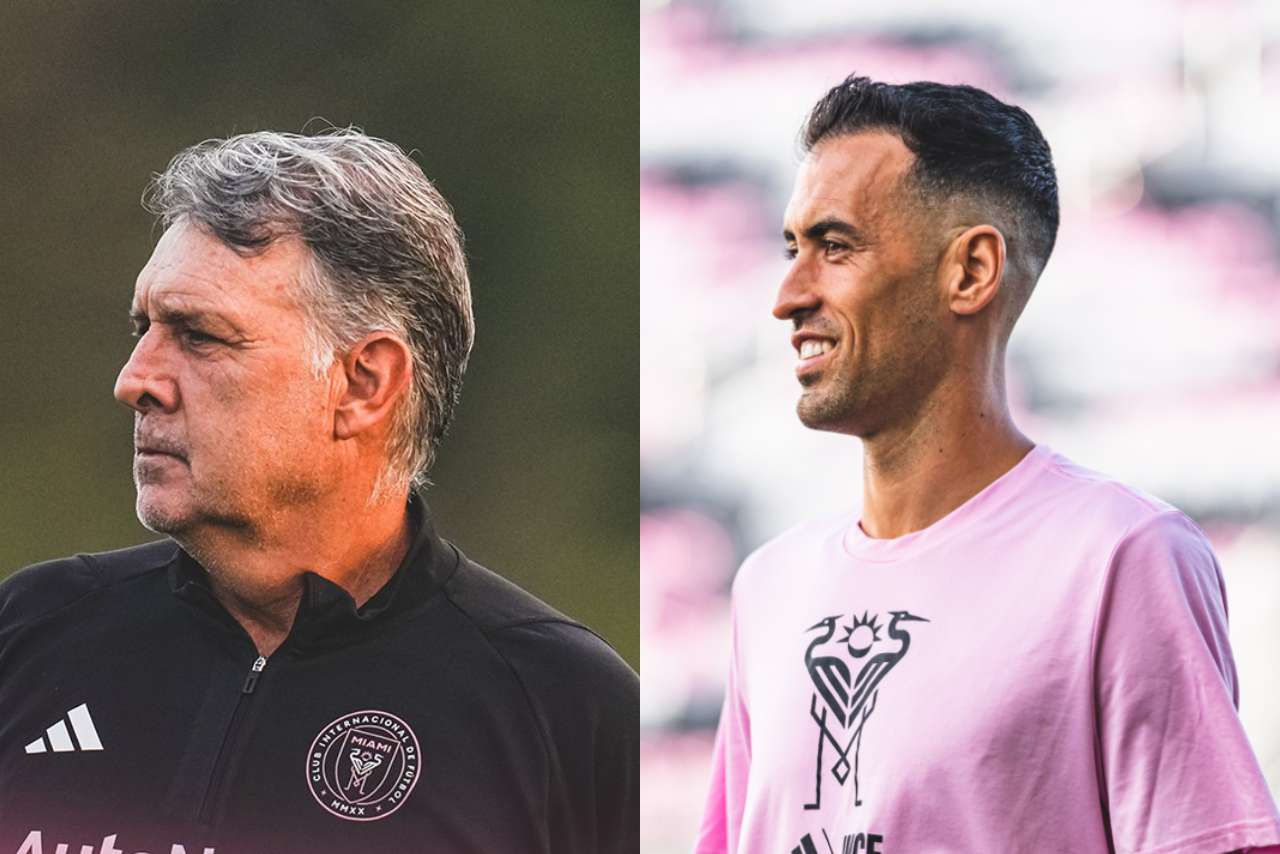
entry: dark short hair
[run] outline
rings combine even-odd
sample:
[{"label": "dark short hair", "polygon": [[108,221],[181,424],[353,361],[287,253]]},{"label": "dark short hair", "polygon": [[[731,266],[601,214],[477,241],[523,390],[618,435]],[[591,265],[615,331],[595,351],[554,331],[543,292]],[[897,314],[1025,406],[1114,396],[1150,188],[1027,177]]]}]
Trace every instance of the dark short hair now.
[{"label": "dark short hair", "polygon": [[803,128],[803,149],[810,151],[826,138],[880,129],[897,135],[916,158],[909,177],[920,191],[931,199],[965,198],[983,204],[1004,215],[1015,234],[1006,234],[1011,254],[1020,250],[1012,244],[1020,238],[1033,281],[1050,255],[1056,239],[1059,217],[1057,180],[1048,143],[1028,113],[972,86],[922,82],[898,85],[873,81],[866,77],[852,76],[834,87],[814,106]]}]

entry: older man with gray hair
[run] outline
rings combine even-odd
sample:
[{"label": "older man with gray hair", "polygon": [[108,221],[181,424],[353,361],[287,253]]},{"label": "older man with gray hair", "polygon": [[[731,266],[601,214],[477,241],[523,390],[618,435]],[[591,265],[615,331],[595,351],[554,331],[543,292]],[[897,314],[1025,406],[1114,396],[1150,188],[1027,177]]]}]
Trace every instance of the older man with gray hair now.
[{"label": "older man with gray hair", "polygon": [[144,201],[166,229],[137,281],[130,313],[139,342],[117,380],[114,396],[133,410],[138,518],[165,539],[131,548],[54,560],[25,569],[0,586],[0,852],[370,852],[638,852],[638,679],[600,637],[471,560],[434,532],[424,499],[425,479],[459,393],[474,331],[462,237],[447,203],[413,161],[393,144],[348,128],[313,136],[260,132],[201,143],[179,154],[151,184]]}]

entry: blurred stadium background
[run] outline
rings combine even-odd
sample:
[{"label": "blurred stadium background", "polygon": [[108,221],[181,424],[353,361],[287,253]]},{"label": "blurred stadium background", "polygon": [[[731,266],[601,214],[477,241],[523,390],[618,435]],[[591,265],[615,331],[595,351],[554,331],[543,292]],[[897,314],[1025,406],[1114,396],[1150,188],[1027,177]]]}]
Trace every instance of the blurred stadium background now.
[{"label": "blurred stadium background", "polygon": [[134,281],[158,237],[138,202],[146,180],[182,148],[202,139],[255,129],[354,124],[409,149],[453,205],[468,241],[478,335],[458,415],[433,474],[432,505],[439,529],[471,554],[599,631],[638,666],[636,375],[638,9],[583,2],[270,2],[78,2],[5,4],[0,9],[0,242],[3,247],[0,371],[0,577],[25,564],[66,554],[124,546],[154,538],[133,517],[130,413],[111,398],[112,385],[132,346],[127,313]]},{"label": "blurred stadium background", "polygon": [[1193,516],[1211,537],[1227,580],[1232,640],[1242,687],[1240,713],[1274,792],[1280,793],[1280,191],[1280,3],[1160,0],[1031,4],[1006,0],[899,0],[895,3],[763,0],[641,3],[641,644],[644,663],[642,847],[649,854],[689,851],[700,814],[728,652],[727,591],[736,566],[749,551],[802,518],[856,507],[862,496],[857,442],[804,430],[792,414],[797,393],[786,326],[768,315],[784,267],[779,223],[799,157],[796,131],[813,101],[852,71],[893,82],[927,79],[975,84],[1029,109],[1053,146],[1061,189],[1063,224],[1055,252],[1011,343],[1009,379],[1016,420],[1035,440],[1175,503]]}]

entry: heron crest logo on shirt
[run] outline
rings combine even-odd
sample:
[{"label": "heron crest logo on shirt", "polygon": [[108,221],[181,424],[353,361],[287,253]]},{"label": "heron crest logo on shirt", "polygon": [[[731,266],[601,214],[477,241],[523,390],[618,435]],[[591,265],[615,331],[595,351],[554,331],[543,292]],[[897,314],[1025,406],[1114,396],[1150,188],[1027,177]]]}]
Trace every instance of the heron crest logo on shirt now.
[{"label": "heron crest logo on shirt", "polygon": [[[889,611],[887,625],[878,622],[880,615],[851,614],[848,622],[841,624],[843,614],[826,617],[807,629],[805,633],[817,633],[804,652],[804,662],[814,688],[810,704],[810,715],[818,728],[814,800],[803,805],[807,811],[821,808],[823,778],[828,771],[842,787],[851,775],[854,781],[854,804],[862,804],[858,794],[858,759],[864,727],[874,711],[882,681],[907,653],[911,639],[909,632],[900,625],[910,621],[930,622],[906,611]],[[835,751],[834,762],[823,757],[827,744]],[[870,654],[876,647],[884,647],[883,651]],[[836,638],[837,628],[844,633]]]},{"label": "heron crest logo on shirt", "polygon": [[317,735],[308,753],[307,766],[308,785],[317,802],[334,816],[353,821],[374,821],[392,814],[407,800],[419,777],[420,749],[416,736],[403,720],[386,712],[367,710],[345,715],[333,721]]}]

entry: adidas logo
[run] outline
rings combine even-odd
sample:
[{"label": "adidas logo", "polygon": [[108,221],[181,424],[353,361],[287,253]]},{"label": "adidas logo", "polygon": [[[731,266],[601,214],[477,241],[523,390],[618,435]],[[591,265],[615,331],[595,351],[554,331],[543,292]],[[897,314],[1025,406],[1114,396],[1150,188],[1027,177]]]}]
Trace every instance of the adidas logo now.
[{"label": "adidas logo", "polygon": [[[86,704],[82,704],[68,711],[64,719],[47,728],[46,734],[25,745],[26,754],[37,754],[49,751],[57,752],[100,751],[104,749]],[[68,729],[68,719],[71,725]]]}]

